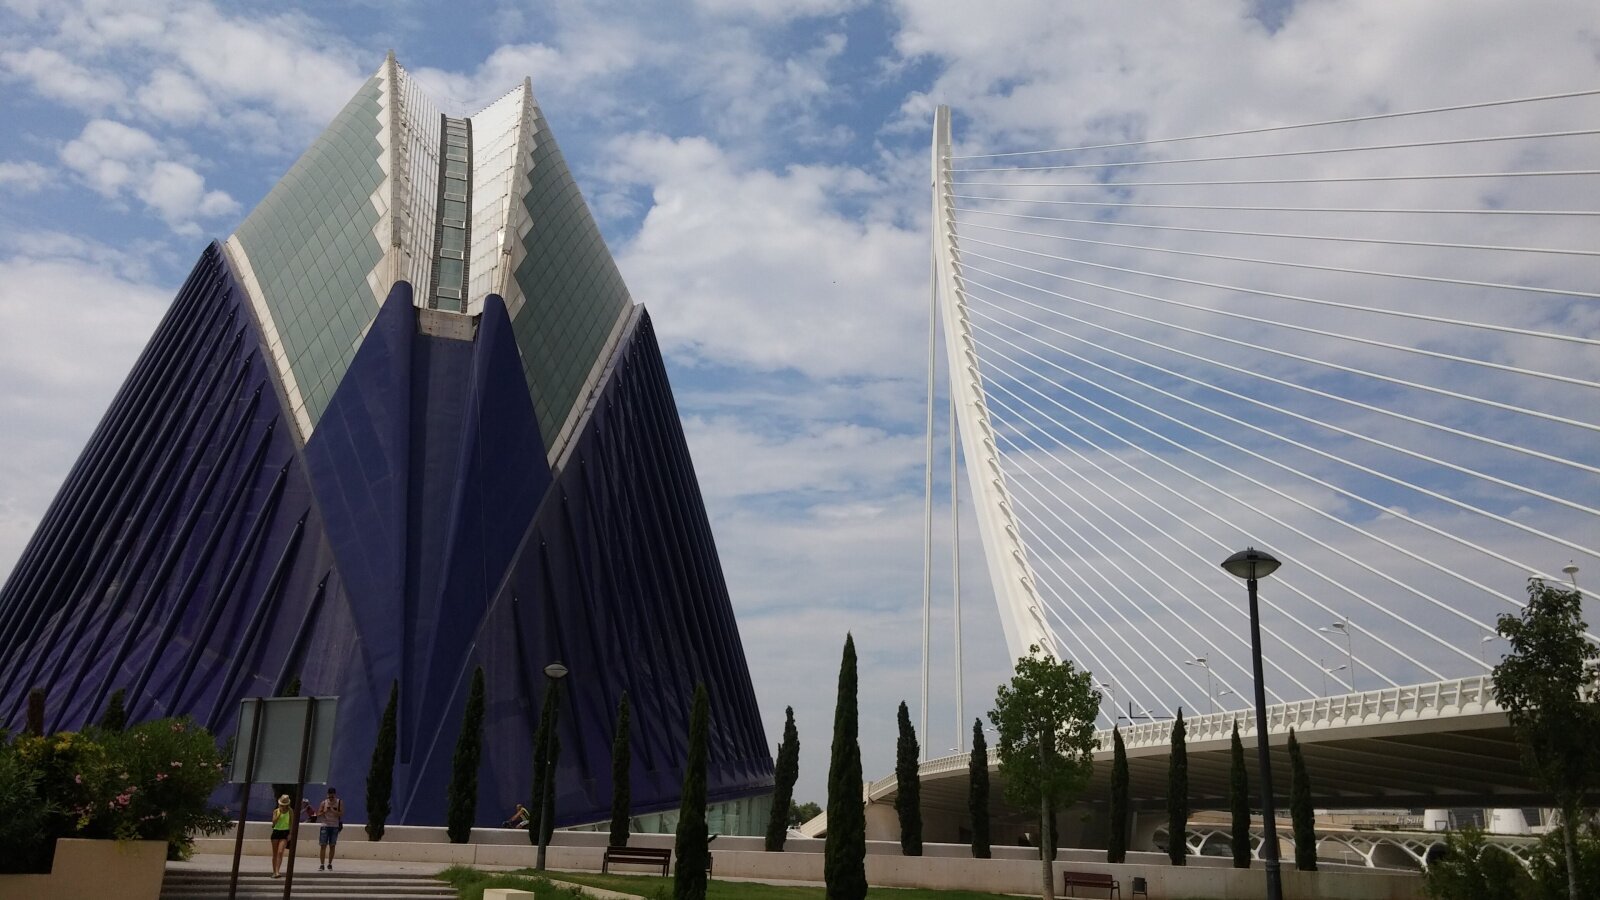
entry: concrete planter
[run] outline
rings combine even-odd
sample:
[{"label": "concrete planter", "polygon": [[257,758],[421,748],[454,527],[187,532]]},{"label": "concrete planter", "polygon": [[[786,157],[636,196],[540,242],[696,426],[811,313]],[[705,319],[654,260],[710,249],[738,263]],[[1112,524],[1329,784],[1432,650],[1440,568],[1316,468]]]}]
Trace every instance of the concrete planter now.
[{"label": "concrete planter", "polygon": [[116,841],[61,838],[57,840],[51,874],[45,875],[0,875],[0,896],[10,900],[99,900],[103,898],[122,900],[159,900],[165,871],[166,843],[162,841]]}]

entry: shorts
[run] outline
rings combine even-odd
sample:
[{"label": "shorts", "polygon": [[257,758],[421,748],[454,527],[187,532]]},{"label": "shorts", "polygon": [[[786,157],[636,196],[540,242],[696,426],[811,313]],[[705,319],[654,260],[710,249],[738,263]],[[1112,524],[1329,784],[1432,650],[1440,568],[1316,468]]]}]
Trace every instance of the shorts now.
[{"label": "shorts", "polygon": [[276,841],[288,839],[290,832],[288,829],[273,829],[271,832],[271,840]]},{"label": "shorts", "polygon": [[318,842],[319,846],[329,846],[336,845],[340,828],[337,826],[322,826],[319,830],[319,835]]}]

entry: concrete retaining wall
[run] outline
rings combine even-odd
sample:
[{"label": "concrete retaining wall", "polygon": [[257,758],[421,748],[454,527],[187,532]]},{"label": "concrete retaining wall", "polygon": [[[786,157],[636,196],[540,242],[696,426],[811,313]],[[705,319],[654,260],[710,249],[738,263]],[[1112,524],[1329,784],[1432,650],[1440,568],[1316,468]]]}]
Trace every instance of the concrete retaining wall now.
[{"label": "concrete retaining wall", "polygon": [[[873,886],[958,889],[1027,894],[1038,890],[1041,866],[1028,848],[995,848],[997,859],[973,860],[966,845],[928,844],[923,858],[902,857],[898,843],[868,842],[867,876]],[[1133,876],[1146,878],[1152,900],[1196,897],[1253,900],[1265,897],[1265,876],[1259,865],[1249,870],[1234,870],[1228,857],[1194,857],[1186,867],[1171,867],[1163,853],[1130,853],[1126,864],[1105,864],[1103,850],[1063,850],[1054,866],[1058,889],[1062,871],[1106,872],[1121,880],[1124,897],[1130,894]],[[339,840],[339,858],[479,865],[532,867],[536,853],[524,830],[474,829],[472,844],[449,844],[443,828],[391,828],[380,843],[368,841],[359,826],[348,826]],[[823,881],[823,839],[788,839],[784,853],[765,853],[762,838],[723,836],[712,842],[714,877]],[[1328,865],[1317,874],[1283,870],[1285,895],[1300,900],[1422,900],[1422,879],[1417,874]],[[556,832],[546,855],[549,869],[599,872],[608,835],[603,832]],[[254,857],[270,854],[265,823],[251,823],[246,832],[246,852]],[[630,846],[672,848],[673,835],[632,835]],[[232,837],[197,840],[199,852],[232,853]],[[316,825],[302,825],[301,851],[315,853]],[[657,874],[646,867],[619,867],[619,873]]]},{"label": "concrete retaining wall", "polygon": [[45,875],[0,875],[0,898],[7,900],[147,900],[159,900],[164,876],[166,848],[165,841],[123,841],[70,839],[64,838],[57,841],[51,874]]}]

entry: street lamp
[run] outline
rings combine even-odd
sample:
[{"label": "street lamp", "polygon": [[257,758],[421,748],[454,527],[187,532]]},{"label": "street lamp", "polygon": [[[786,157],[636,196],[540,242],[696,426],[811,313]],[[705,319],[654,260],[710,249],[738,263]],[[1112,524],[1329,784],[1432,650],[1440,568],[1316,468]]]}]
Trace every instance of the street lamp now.
[{"label": "street lamp", "polygon": [[1263,833],[1263,848],[1268,900],[1282,900],[1281,874],[1279,868],[1279,849],[1276,831],[1276,818],[1270,762],[1257,595],[1257,580],[1278,570],[1280,562],[1268,553],[1250,548],[1234,554],[1220,564],[1225,571],[1246,581],[1248,591],[1258,753],[1258,762],[1262,787]]},{"label": "street lamp", "polygon": [[544,752],[545,770],[543,777],[544,783],[541,798],[537,847],[536,870],[541,871],[545,869],[550,824],[550,812],[554,805],[552,796],[553,786],[554,761],[549,751],[549,745],[554,743],[557,728],[559,709],[559,692],[556,687],[569,671],[561,662],[555,661],[545,667],[544,672],[553,688],[549,692],[551,707],[550,725],[546,735],[547,745]]},{"label": "street lamp", "polygon": [[1577,575],[1579,571],[1579,567],[1574,563],[1569,562],[1567,566],[1563,567],[1562,572],[1568,576],[1573,586],[1574,590],[1578,590]]},{"label": "street lamp", "polygon": [[1185,665],[1203,668],[1207,672],[1208,686],[1208,713],[1215,713],[1215,693],[1213,673],[1206,656],[1196,656],[1184,661]]},{"label": "street lamp", "polygon": [[1353,694],[1356,689],[1354,682],[1354,668],[1351,624],[1349,618],[1345,617],[1342,621],[1332,623],[1326,627],[1319,627],[1318,632],[1337,634],[1341,634],[1346,638],[1349,673],[1349,684],[1350,690]]},{"label": "street lamp", "polygon": [[1117,717],[1117,708],[1115,700],[1115,688],[1113,683],[1098,680],[1094,683],[1096,688],[1106,691],[1109,699],[1108,701],[1112,712],[1111,718],[1115,728]]},{"label": "street lamp", "polygon": [[1485,646],[1496,639],[1498,635],[1493,633],[1489,633],[1487,628],[1483,628],[1483,626],[1479,626],[1486,633],[1479,638],[1480,654],[1480,659],[1485,668],[1489,668],[1486,657]]},{"label": "street lamp", "polygon": [[1347,669],[1348,665],[1341,665],[1331,668],[1326,666],[1326,660],[1319,657],[1319,666],[1321,667],[1324,677],[1324,696],[1327,696],[1329,692],[1328,685],[1328,676],[1333,673]]}]

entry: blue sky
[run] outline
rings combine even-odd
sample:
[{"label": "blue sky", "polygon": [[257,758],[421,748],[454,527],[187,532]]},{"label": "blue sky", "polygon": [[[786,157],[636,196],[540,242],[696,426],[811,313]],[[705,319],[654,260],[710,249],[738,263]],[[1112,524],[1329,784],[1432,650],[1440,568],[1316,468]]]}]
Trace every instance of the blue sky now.
[{"label": "blue sky", "polygon": [[[7,572],[95,421],[206,240],[226,237],[390,49],[448,110],[473,113],[527,75],[637,299],[649,305],[664,346],[736,605],[769,737],[778,738],[785,704],[796,707],[804,747],[799,797],[821,801],[839,646],[850,629],[862,654],[863,749],[869,778],[891,771],[895,703],[918,700],[923,359],[927,289],[928,128],[935,103],[954,106],[958,139],[968,149],[1008,150],[1291,122],[1588,87],[1600,83],[1600,37],[1590,2],[1397,4],[1383,0],[1150,4],[1024,0],[1002,3],[713,0],[667,3],[440,4],[393,2],[238,4],[127,0],[0,0],[0,330],[0,572]],[[967,716],[981,714],[1009,665],[973,544],[967,550]],[[955,742],[952,704],[936,702],[928,745],[941,751]],[[937,678],[949,684],[949,616],[935,622]]]}]

